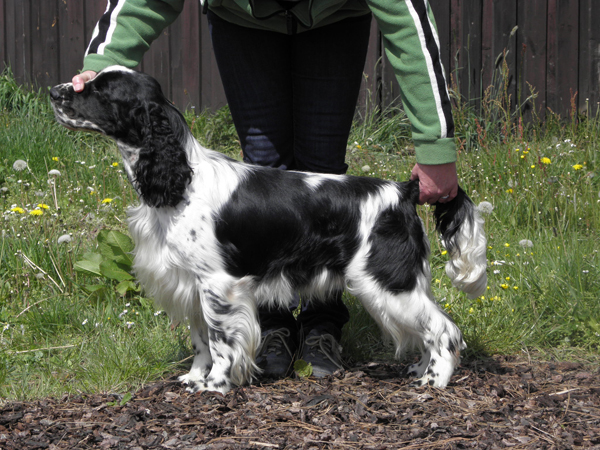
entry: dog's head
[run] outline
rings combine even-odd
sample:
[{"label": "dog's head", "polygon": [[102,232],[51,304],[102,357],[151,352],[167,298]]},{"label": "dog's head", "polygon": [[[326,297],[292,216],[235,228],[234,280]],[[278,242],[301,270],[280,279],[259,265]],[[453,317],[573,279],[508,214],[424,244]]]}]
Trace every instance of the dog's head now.
[{"label": "dog's head", "polygon": [[181,201],[192,176],[192,170],[188,162],[185,148],[189,131],[182,115],[164,96],[158,82],[148,75],[118,66],[112,66],[98,73],[96,77],[85,84],[84,90],[78,93],[74,91],[72,83],[61,84],[51,89],[50,96],[57,121],[68,128],[78,130],[97,131],[114,139],[119,145],[129,177],[145,203],[152,207],[175,206]]}]

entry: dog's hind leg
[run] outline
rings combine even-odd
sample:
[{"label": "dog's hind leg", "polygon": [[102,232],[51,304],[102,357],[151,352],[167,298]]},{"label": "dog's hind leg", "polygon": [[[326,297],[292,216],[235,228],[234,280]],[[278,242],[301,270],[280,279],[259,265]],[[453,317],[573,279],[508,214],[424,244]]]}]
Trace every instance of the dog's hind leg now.
[{"label": "dog's hind leg", "polygon": [[224,394],[229,391],[232,387],[242,385],[250,381],[253,374],[257,369],[254,363],[255,353],[260,341],[260,326],[258,321],[256,307],[249,292],[238,284],[221,289],[214,286],[204,288],[202,296],[202,311],[207,325],[208,342],[212,363],[210,371],[202,381],[195,381],[190,390],[194,392],[206,390],[220,392]]},{"label": "dog's hind leg", "polygon": [[373,280],[365,280],[357,287],[354,282],[351,290],[361,301],[367,310],[380,325],[385,334],[389,335],[395,343],[397,356],[401,356],[405,348],[415,346],[422,351],[422,360],[409,368],[409,372],[420,378],[415,381],[415,385],[430,385],[440,387],[446,387],[460,359],[460,350],[464,347],[461,332],[451,319],[439,306],[432,297],[427,276],[420,274],[414,289],[407,292],[393,293],[380,286]]},{"label": "dog's hind leg", "polygon": [[192,386],[187,389],[193,391],[196,383],[203,382],[209,374],[212,367],[212,358],[210,353],[209,342],[208,327],[201,313],[195,315],[190,321],[190,336],[194,353],[193,363],[189,373],[178,378],[180,382]]}]

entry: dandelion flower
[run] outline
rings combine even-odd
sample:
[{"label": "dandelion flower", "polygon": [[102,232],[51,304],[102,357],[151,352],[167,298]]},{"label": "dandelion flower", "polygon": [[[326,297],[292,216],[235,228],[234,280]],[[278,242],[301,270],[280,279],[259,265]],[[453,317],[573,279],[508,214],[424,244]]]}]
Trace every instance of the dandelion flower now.
[{"label": "dandelion flower", "polygon": [[448,253],[447,250],[443,250],[441,253],[441,255],[446,255]]},{"label": "dandelion flower", "polygon": [[70,235],[66,234],[65,235],[61,235],[58,239],[58,244],[68,243],[71,242],[72,239]]},{"label": "dandelion flower", "polygon": [[513,288],[514,290],[518,290],[519,289],[518,286],[514,286]]},{"label": "dandelion flower", "polygon": [[508,289],[509,286],[506,284],[502,284],[499,286],[503,289]]},{"label": "dandelion flower", "polygon": [[15,207],[11,208],[11,211],[19,214],[23,214],[25,211],[23,208],[19,207]]},{"label": "dandelion flower", "polygon": [[119,163],[117,162],[113,162],[112,165],[112,167],[118,167],[119,165]]},{"label": "dandelion flower", "polygon": [[13,164],[13,169],[16,171],[22,171],[26,169],[27,167],[27,162],[19,159],[20,160],[16,160]]},{"label": "dandelion flower", "polygon": [[103,199],[101,203],[104,204],[109,204],[114,200],[111,198],[106,198],[104,199]]},{"label": "dandelion flower", "polygon": [[47,210],[48,208],[49,210],[49,206],[46,204],[38,204],[37,206],[41,209]]},{"label": "dandelion flower", "polygon": [[507,248],[511,246],[510,245],[509,243],[505,243],[504,246],[505,247]]},{"label": "dandelion flower", "polygon": [[531,165],[530,168],[533,169],[535,168],[535,165]]},{"label": "dandelion flower", "polygon": [[60,171],[56,169],[53,169],[48,172],[49,177],[50,176],[52,176],[56,177],[57,176],[61,176],[61,172]]},{"label": "dandelion flower", "polygon": [[491,203],[486,201],[482,201],[478,206],[477,208],[479,212],[486,214],[491,214],[494,208],[492,204]]},{"label": "dandelion flower", "polygon": [[31,213],[28,214],[35,216],[39,216],[43,215],[43,211],[39,209],[35,209],[29,212]]},{"label": "dandelion flower", "polygon": [[572,166],[573,169],[577,171],[578,170],[580,170],[584,167],[580,164],[576,164]]},{"label": "dandelion flower", "polygon": [[506,191],[506,192],[510,194],[514,193],[513,192],[513,189],[511,188]]},{"label": "dandelion flower", "polygon": [[541,160],[542,163],[547,165],[550,164],[551,164],[551,162],[550,158],[546,157],[542,157]]},{"label": "dandelion flower", "polygon": [[526,248],[531,248],[533,247],[533,243],[532,241],[527,239],[524,239],[519,241],[519,245]]},{"label": "dandelion flower", "polygon": [[51,157],[52,161],[58,162],[59,160],[59,158],[57,157],[52,157],[52,159]]}]

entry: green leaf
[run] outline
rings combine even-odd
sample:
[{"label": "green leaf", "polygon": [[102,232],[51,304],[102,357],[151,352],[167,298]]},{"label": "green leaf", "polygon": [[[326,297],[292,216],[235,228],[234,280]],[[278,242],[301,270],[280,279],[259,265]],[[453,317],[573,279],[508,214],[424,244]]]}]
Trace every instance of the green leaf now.
[{"label": "green leaf", "polygon": [[97,238],[99,251],[105,258],[131,267],[133,263],[133,259],[131,253],[134,248],[133,242],[129,236],[118,231],[112,230],[101,230]]},{"label": "green leaf", "polygon": [[83,255],[83,260],[78,261],[74,264],[74,268],[76,271],[86,273],[92,275],[98,276],[102,276],[100,269],[100,265],[103,260],[103,256],[97,253],[89,252]]},{"label": "green leaf", "polygon": [[132,399],[132,394],[130,393],[126,393],[121,400],[119,404],[119,406],[123,406],[127,403]]},{"label": "green leaf", "polygon": [[115,289],[119,294],[123,296],[129,291],[139,291],[139,289],[136,283],[130,280],[125,280],[118,283],[118,284],[115,288]]},{"label": "green leaf", "polygon": [[123,266],[118,264],[115,261],[110,260],[104,261],[100,264],[100,271],[103,276],[110,279],[116,280],[120,282],[126,280],[131,280],[134,278]]},{"label": "green leaf", "polygon": [[294,369],[297,375],[304,378],[309,377],[312,375],[313,371],[312,364],[305,361],[301,359],[298,359],[294,364]]}]

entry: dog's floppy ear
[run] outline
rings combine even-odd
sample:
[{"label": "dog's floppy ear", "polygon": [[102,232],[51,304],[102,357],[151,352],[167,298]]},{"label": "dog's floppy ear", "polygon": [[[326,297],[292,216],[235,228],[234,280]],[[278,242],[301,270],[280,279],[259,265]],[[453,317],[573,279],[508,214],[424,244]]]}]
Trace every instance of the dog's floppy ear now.
[{"label": "dog's floppy ear", "polygon": [[134,110],[130,113],[138,116],[134,123],[143,124],[140,131],[142,144],[137,163],[135,167],[135,179],[143,201],[148,205],[154,207],[175,206],[183,199],[183,195],[192,177],[192,173],[182,141],[184,136],[183,127],[183,117],[171,105],[162,105],[155,102],[151,102],[144,107]]}]

